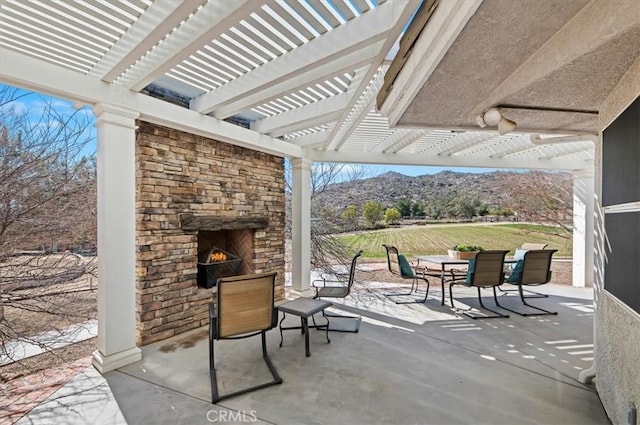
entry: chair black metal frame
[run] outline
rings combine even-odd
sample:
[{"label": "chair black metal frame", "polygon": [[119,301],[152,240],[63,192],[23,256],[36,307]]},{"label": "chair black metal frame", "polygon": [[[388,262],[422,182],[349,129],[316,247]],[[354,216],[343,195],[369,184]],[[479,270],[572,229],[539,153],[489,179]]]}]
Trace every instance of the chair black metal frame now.
[{"label": "chair black metal frame", "polygon": [[522,316],[556,315],[559,314],[530,304],[526,302],[526,298],[533,298],[524,296],[524,291],[523,286],[538,286],[548,283],[551,279],[552,273],[550,269],[552,257],[557,250],[530,250],[525,253],[524,259],[522,260],[521,270],[513,271],[519,273],[519,278],[517,281],[507,282],[518,286],[519,295],[524,305],[539,311],[539,312],[530,313],[520,312],[500,305],[496,302],[499,307]]},{"label": "chair black metal frame", "polygon": [[[409,292],[395,293],[385,293],[384,296],[391,299],[394,303],[399,304],[426,303],[430,286],[430,283],[426,276],[441,278],[441,272],[438,270],[433,270],[426,267],[415,266],[411,268],[413,272],[411,276],[405,275],[402,272],[400,264],[400,254],[396,246],[382,244],[385,248],[387,256],[387,264],[389,272],[403,279],[412,279],[412,284]],[[418,290],[418,279],[424,280],[426,284],[426,291],[423,299],[416,299],[408,301],[398,300],[392,299],[393,297],[406,296],[410,296]]]},{"label": "chair black metal frame", "polygon": [[[520,248],[524,250],[544,250],[549,245],[545,243],[523,243]],[[533,295],[524,296],[524,298],[547,298],[549,295],[529,290],[522,289],[522,291]],[[519,293],[521,289],[517,288],[509,289],[504,289],[498,286],[498,290],[504,293],[518,292]],[[504,282],[507,283],[512,283],[510,282]]]},{"label": "chair black metal frame", "polygon": [[508,251],[496,250],[478,252],[473,260],[470,260],[469,271],[462,277],[459,270],[451,270],[452,279],[448,283],[452,308],[455,308],[452,287],[457,284],[463,284],[470,287],[477,287],[479,303],[482,308],[494,314],[490,316],[476,316],[469,314],[468,310],[463,312],[464,315],[473,319],[504,318],[508,318],[509,316],[488,308],[483,303],[481,293],[482,288],[492,288],[494,300],[499,308],[496,291],[496,287],[502,284],[504,280],[504,260]]},{"label": "chair black metal frame", "polygon": [[[349,273],[349,277],[347,281],[335,280],[331,280],[324,277],[313,281],[312,284],[316,292],[313,299],[328,298],[346,298],[350,293],[354,284],[357,261],[363,251],[359,250],[352,259]],[[347,328],[342,328],[334,322],[328,328],[329,331],[342,332],[350,332],[355,333],[359,332],[359,327],[361,320],[361,316],[350,316],[328,313],[323,311],[323,315],[327,317],[348,319],[352,319],[356,321],[353,327]],[[324,329],[329,325],[316,325],[314,316],[312,317],[314,325],[309,327],[320,329]],[[327,285],[327,283],[333,283],[339,285]],[[322,282],[321,286],[315,284],[318,282]]]},{"label": "chair black metal frame", "polygon": [[[212,403],[249,392],[279,384],[283,382],[267,353],[266,344],[266,331],[277,326],[278,311],[274,304],[274,293],[276,272],[235,276],[217,279],[217,301],[209,304],[209,365]],[[262,356],[273,378],[271,381],[225,394],[219,393],[215,363],[215,352],[214,341],[224,339],[241,339],[251,337],[261,334],[262,350]]]}]

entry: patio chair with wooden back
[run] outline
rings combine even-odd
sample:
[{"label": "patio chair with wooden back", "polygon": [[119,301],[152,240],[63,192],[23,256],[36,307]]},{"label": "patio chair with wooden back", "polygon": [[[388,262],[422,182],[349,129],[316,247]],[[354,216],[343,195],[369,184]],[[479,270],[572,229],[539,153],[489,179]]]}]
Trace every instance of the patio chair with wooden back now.
[{"label": "patio chair with wooden back", "polygon": [[[274,305],[275,272],[268,273],[252,274],[221,278],[217,280],[217,302],[209,304],[209,363],[211,386],[211,394],[212,403],[238,395],[282,383],[280,376],[269,358],[266,348],[266,331],[274,328],[277,324],[278,312]],[[262,344],[262,356],[272,374],[273,380],[268,382],[221,395],[218,389],[215,361],[214,341],[224,339],[238,339],[251,337],[261,334]]]},{"label": "patio chair with wooden back", "polygon": [[558,312],[553,312],[528,304],[525,298],[531,298],[524,296],[523,286],[536,286],[548,283],[551,279],[552,273],[550,269],[553,254],[558,250],[529,250],[524,254],[524,258],[518,261],[510,274],[504,282],[517,285],[520,297],[524,305],[539,311],[532,313],[519,312],[502,306],[498,304],[498,306],[502,308],[523,316],[550,315],[556,315]]},{"label": "patio chair with wooden back", "polygon": [[[430,269],[426,267],[412,266],[408,261],[404,255],[399,253],[397,247],[390,245],[383,244],[386,250],[388,270],[394,275],[402,279],[412,280],[411,288],[408,292],[390,293],[382,294],[386,297],[390,298],[397,304],[424,303],[427,299],[430,283],[426,276],[441,278],[441,272],[438,270]],[[418,291],[418,279],[424,280],[426,284],[426,291],[423,299],[405,300],[396,300],[392,297],[409,296]]]},{"label": "patio chair with wooden back", "polygon": [[[314,280],[312,284],[316,292],[313,298],[345,298],[350,295],[352,289],[355,281],[355,275],[357,267],[357,259],[361,256],[363,251],[359,250],[352,259],[349,271],[348,280],[330,279],[329,276],[323,275],[322,278]],[[329,331],[350,332],[358,333],[361,320],[361,316],[351,316],[339,315],[325,312],[324,315],[332,318],[353,319],[351,326],[343,327],[333,321],[328,329]],[[313,317],[314,327],[321,328],[326,325],[317,326]]]},{"label": "patio chair with wooden back", "polygon": [[[544,243],[535,243],[525,242],[518,248],[515,251],[513,259],[515,260],[519,260],[523,259],[526,252],[530,250],[543,250],[547,248],[548,244]],[[533,291],[523,289],[522,291],[531,295],[525,295],[524,298],[547,298],[548,295],[541,293]],[[501,287],[498,287],[498,290],[505,293],[520,292],[520,288],[509,289],[505,289]],[[516,266],[514,264],[511,268],[511,269]],[[512,283],[507,281],[506,283]]]},{"label": "patio chair with wooden back", "polygon": [[508,318],[509,316],[488,308],[483,303],[481,293],[481,288],[492,288],[494,300],[498,304],[495,288],[501,285],[504,281],[504,260],[508,251],[498,250],[479,251],[474,258],[470,259],[467,271],[463,278],[460,278],[460,270],[451,270],[452,280],[449,281],[449,289],[452,308],[455,308],[453,294],[453,286],[457,284],[462,284],[469,287],[476,287],[478,292],[478,296],[480,307],[494,314],[486,316],[474,316],[465,311],[464,314],[473,319],[496,318]]}]

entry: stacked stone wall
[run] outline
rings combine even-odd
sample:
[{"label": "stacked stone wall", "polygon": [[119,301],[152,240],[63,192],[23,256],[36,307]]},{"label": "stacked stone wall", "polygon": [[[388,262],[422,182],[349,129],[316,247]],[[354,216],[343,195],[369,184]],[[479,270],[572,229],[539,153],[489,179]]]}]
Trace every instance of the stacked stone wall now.
[{"label": "stacked stone wall", "polygon": [[137,323],[137,345],[146,345],[206,325],[208,321],[208,303],[215,299],[215,289],[202,289],[196,285],[197,265],[197,231],[186,231],[181,228],[180,215],[187,214],[226,217],[268,217],[268,227],[255,231],[254,240],[255,251],[251,267],[254,272],[277,271],[276,299],[284,298],[284,231],[285,225],[284,160],[279,157],[144,122],[139,122],[136,147],[137,174],[136,185],[137,289],[136,293]]}]

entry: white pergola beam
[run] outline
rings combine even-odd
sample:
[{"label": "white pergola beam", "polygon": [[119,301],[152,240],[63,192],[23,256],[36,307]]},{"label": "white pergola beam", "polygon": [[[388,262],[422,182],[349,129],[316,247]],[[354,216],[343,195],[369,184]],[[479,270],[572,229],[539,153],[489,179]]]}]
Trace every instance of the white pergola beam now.
[{"label": "white pergola beam", "polygon": [[579,160],[548,160],[525,158],[501,159],[487,157],[469,156],[448,156],[407,153],[384,154],[380,153],[368,153],[364,156],[362,152],[353,151],[309,150],[308,158],[316,162],[328,162],[374,164],[431,166],[448,167],[468,167],[491,168],[520,169],[576,170],[584,170],[593,168],[593,161]]},{"label": "white pergola beam", "polygon": [[223,106],[216,110],[213,114],[216,118],[223,119],[267,102],[309,87],[343,73],[350,72],[354,69],[370,63],[372,59],[380,49],[381,42],[338,58],[334,61],[322,64],[308,71],[294,75],[289,79],[273,85],[266,85],[259,91],[245,97],[241,97],[234,101]]},{"label": "white pergola beam", "polygon": [[112,82],[125,71],[183,21],[189,17],[196,9],[206,2],[206,0],[176,0],[174,1],[152,3],[145,12],[103,57],[88,74],[92,76],[96,76],[106,82]]},{"label": "white pergola beam", "polygon": [[[381,45],[364,55],[354,55],[384,39],[389,31],[397,24],[397,15],[398,9],[406,7],[406,2],[390,1],[334,29],[283,55],[276,58],[254,70],[237,78],[222,86],[192,100],[191,109],[207,114],[213,112],[216,117],[224,118],[280,95],[287,82],[305,74],[309,85],[323,76],[333,75],[345,69],[345,64],[338,60],[349,56],[360,59],[353,61],[351,70],[379,55]],[[298,86],[304,82],[289,83],[288,93],[293,91],[291,86]],[[323,69],[323,73],[317,73],[319,69]]]},{"label": "white pergola beam", "polygon": [[320,115],[308,120],[303,122],[294,123],[288,126],[284,126],[267,134],[273,137],[280,137],[284,135],[311,128],[327,124],[329,122],[335,122],[339,115],[341,111],[334,111],[336,112],[326,113],[324,115]]},{"label": "white pergola beam", "polygon": [[217,37],[244,18],[263,6],[266,2],[262,0],[237,0],[233,1],[214,1],[208,2],[193,15],[188,21],[188,25],[183,25],[176,29],[170,36],[147,55],[122,77],[122,82],[134,91],[139,91],[158,78],[195,53],[212,40]]},{"label": "white pergola beam", "polygon": [[118,84],[109,84],[71,70],[20,54],[0,46],[0,82],[66,99],[71,101],[89,105],[104,103],[140,112],[140,119],[161,125],[259,151],[281,156],[303,157],[303,150],[296,145],[237,126],[146,95],[133,92]]},{"label": "white pergola beam", "polygon": [[303,148],[313,148],[321,146],[326,143],[330,134],[332,127],[326,130],[295,138],[289,141]]},{"label": "white pergola beam", "polygon": [[265,118],[251,123],[251,129],[264,134],[269,134],[275,137],[301,129],[307,128],[330,121],[337,119],[336,114],[341,112],[346,107],[348,100],[346,92],[337,95],[270,117]]}]

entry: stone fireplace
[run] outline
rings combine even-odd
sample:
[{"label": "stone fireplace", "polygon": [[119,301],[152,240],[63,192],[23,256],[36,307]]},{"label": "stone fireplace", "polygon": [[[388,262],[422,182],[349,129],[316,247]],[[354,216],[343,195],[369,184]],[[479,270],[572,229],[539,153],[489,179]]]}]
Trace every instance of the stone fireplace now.
[{"label": "stone fireplace", "polygon": [[137,174],[136,178],[137,238],[136,269],[137,345],[146,345],[206,325],[208,320],[208,303],[215,299],[216,289],[198,286],[198,264],[214,247],[242,260],[237,269],[238,274],[277,271],[276,299],[284,298],[284,230],[285,224],[284,159],[279,157],[144,122],[138,122],[136,146]]}]

